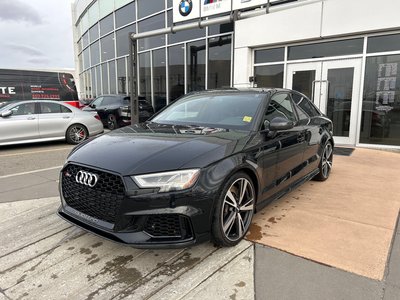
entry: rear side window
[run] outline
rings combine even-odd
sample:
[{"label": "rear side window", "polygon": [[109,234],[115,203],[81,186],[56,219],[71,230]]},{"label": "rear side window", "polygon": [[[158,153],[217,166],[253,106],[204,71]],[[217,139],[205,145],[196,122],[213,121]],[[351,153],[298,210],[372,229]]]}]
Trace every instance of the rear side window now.
[{"label": "rear side window", "polygon": [[120,98],[118,97],[104,97],[104,99],[102,103],[102,105],[108,105],[118,103],[120,103]]},{"label": "rear side window", "polygon": [[311,102],[305,97],[299,94],[295,93],[293,93],[292,96],[294,101],[297,105],[302,111],[303,112],[310,117],[319,116],[320,114]]},{"label": "rear side window", "polygon": [[41,103],[40,104],[40,110],[42,114],[55,113],[69,113],[72,111],[67,108],[61,105],[56,103],[51,103],[43,102]]}]

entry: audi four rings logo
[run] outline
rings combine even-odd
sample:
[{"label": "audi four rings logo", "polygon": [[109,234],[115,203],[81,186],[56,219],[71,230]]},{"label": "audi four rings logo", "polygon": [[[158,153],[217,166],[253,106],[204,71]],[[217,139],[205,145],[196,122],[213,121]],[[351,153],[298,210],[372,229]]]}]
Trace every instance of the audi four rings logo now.
[{"label": "audi four rings logo", "polygon": [[186,17],[187,16],[191,13],[193,7],[192,0],[181,0],[179,4],[179,12],[182,16]]},{"label": "audi four rings logo", "polygon": [[84,171],[79,171],[76,176],[75,178],[77,183],[79,183],[90,187],[94,187],[97,183],[98,179],[98,176],[95,174]]}]

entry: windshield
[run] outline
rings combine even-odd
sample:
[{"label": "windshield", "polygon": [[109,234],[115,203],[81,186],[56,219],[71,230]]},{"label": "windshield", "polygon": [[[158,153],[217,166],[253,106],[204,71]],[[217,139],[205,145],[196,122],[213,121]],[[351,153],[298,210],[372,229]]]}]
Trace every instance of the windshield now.
[{"label": "windshield", "polygon": [[19,101],[8,101],[2,102],[0,99],[0,111],[4,110],[4,111],[8,109],[11,105],[16,103],[17,102]]},{"label": "windshield", "polygon": [[151,120],[151,122],[176,125],[195,125],[207,127],[211,127],[244,130],[251,130],[254,124],[256,114],[264,97],[264,94],[222,94],[196,95],[185,97],[172,104]]}]

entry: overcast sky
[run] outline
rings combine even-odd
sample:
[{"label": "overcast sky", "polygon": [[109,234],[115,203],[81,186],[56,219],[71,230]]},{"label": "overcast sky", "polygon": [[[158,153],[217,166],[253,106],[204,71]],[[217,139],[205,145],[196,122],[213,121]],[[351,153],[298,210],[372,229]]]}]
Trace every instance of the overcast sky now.
[{"label": "overcast sky", "polygon": [[75,68],[74,63],[72,32],[71,6],[72,0],[0,0],[0,68],[58,69],[67,68]]}]

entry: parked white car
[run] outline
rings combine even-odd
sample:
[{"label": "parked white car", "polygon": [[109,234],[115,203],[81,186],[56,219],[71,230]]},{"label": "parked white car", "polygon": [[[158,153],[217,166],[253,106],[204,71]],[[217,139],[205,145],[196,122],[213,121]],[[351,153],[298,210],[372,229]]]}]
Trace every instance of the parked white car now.
[{"label": "parked white car", "polygon": [[99,134],[103,132],[103,126],[97,114],[85,112],[77,108],[63,102],[46,100],[33,100],[29,101],[14,102],[0,108],[0,145],[6,145],[48,141],[53,140],[61,140],[65,139],[68,143],[77,144],[91,136]]}]

